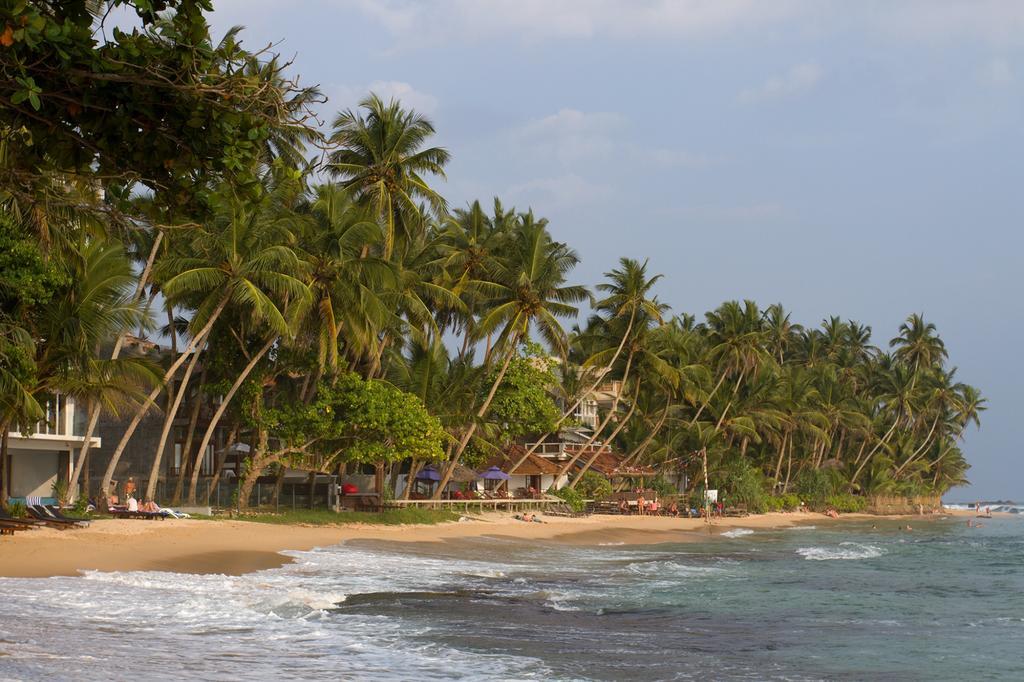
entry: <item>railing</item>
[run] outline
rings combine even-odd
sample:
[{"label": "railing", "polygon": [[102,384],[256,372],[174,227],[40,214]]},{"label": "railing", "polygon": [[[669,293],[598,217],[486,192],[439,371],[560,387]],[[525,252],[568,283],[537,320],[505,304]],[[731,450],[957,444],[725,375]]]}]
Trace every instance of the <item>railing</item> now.
[{"label": "railing", "polygon": [[447,509],[468,511],[474,509],[481,511],[487,510],[496,511],[500,509],[514,511],[543,508],[551,504],[563,503],[561,499],[553,498],[534,499],[518,498],[509,498],[505,499],[439,500],[388,500],[381,503],[384,508],[392,507],[397,508],[412,507],[434,509]]},{"label": "railing", "polygon": [[[543,456],[556,455],[560,458],[568,456],[570,452],[574,455],[579,452],[590,453],[596,453],[602,446],[593,444],[589,445],[559,442],[560,443],[541,443],[534,453]],[[528,443],[524,447],[528,450],[534,447],[537,443]]]}]

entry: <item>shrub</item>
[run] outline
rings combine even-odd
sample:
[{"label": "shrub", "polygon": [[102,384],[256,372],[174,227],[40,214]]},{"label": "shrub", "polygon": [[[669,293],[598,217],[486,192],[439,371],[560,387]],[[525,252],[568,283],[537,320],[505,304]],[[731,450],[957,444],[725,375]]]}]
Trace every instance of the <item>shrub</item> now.
[{"label": "shrub", "polygon": [[662,498],[677,495],[678,491],[675,485],[670,482],[665,476],[659,476],[649,481],[649,487],[658,493],[658,496]]},{"label": "shrub", "polygon": [[582,512],[585,508],[586,504],[584,496],[577,490],[566,487],[559,490],[550,490],[550,492],[561,499],[568,504],[573,511],[578,512]]},{"label": "shrub", "polygon": [[813,507],[819,507],[826,503],[827,498],[836,493],[833,479],[826,470],[806,470],[794,479],[794,489],[799,497]]},{"label": "shrub", "polygon": [[768,483],[762,472],[743,460],[738,460],[727,469],[722,477],[723,483],[723,503],[729,506],[740,504],[745,505],[749,511],[759,513],[767,510],[770,504],[767,491]]},{"label": "shrub", "polygon": [[827,505],[835,509],[839,512],[850,513],[862,512],[866,509],[868,502],[866,498],[848,493],[830,495],[825,501]]},{"label": "shrub", "polygon": [[61,506],[66,505],[68,500],[69,482],[65,480],[57,480],[52,483],[51,490],[53,496]]},{"label": "shrub", "polygon": [[8,514],[15,518],[24,518],[28,515],[25,503],[18,501],[11,502],[8,507]]},{"label": "shrub", "polygon": [[801,500],[799,496],[793,493],[787,493],[773,497],[778,509],[778,510],[793,511],[799,508],[801,503]]},{"label": "shrub", "polygon": [[578,490],[585,497],[597,500],[603,499],[612,493],[612,487],[607,478],[595,472],[588,471],[582,477],[578,485]]}]

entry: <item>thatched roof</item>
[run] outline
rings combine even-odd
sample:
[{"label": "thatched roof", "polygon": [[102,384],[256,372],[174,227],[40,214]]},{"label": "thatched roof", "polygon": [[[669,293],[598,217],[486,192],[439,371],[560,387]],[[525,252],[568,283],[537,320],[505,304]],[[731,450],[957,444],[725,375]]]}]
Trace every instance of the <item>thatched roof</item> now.
[{"label": "thatched roof", "polygon": [[559,466],[548,460],[535,454],[530,454],[524,462],[514,471],[509,470],[526,452],[526,448],[520,445],[513,445],[505,452],[494,456],[485,464],[483,468],[494,466],[511,475],[556,475],[560,470]]}]

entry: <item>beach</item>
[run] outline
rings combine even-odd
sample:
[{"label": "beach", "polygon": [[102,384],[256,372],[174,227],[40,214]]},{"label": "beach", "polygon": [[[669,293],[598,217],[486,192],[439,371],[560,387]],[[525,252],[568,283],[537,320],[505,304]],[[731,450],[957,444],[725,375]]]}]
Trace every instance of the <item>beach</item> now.
[{"label": "beach", "polygon": [[[818,513],[778,513],[713,519],[710,528],[704,520],[666,517],[593,515],[575,518],[542,515],[543,523],[521,522],[505,511],[463,516],[463,520],[432,525],[372,525],[353,522],[327,526],[265,524],[238,520],[169,519],[162,521],[99,519],[86,528],[62,531],[48,528],[35,529],[0,539],[0,577],[74,576],[85,570],[114,571],[164,571],[180,573],[237,575],[281,566],[292,559],[280,552],[304,551],[354,540],[371,540],[406,543],[441,543],[476,537],[512,538],[581,546],[617,544],[628,545],[698,542],[738,528],[758,530],[811,524],[826,525],[855,521],[904,518],[927,520],[937,517],[883,517],[852,513],[833,520]],[[974,515],[963,511],[947,514]]]},{"label": "beach", "polygon": [[117,676],[128,666],[141,679],[343,679],[420,680],[574,680],[679,679],[751,680],[1021,678],[1020,650],[1024,643],[1024,526],[1019,515],[995,515],[980,528],[968,527],[965,512],[909,517],[842,515],[837,521],[812,512],[716,519],[710,533],[699,519],[601,516],[526,524],[505,513],[438,525],[392,526],[353,524],[326,527],[288,526],[231,520],[97,521],[88,530],[34,531],[0,539],[0,574],[0,589],[0,679],[67,680]]}]

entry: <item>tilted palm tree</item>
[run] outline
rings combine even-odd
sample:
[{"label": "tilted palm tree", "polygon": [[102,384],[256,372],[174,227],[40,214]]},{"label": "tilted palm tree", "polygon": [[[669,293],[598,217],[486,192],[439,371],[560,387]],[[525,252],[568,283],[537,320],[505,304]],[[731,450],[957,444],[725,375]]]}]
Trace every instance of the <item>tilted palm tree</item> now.
[{"label": "tilted palm tree", "polygon": [[[574,306],[588,297],[587,290],[579,285],[566,285],[567,276],[579,261],[578,255],[565,244],[554,241],[547,229],[547,220],[537,219],[529,212],[520,216],[506,256],[496,264],[487,286],[488,308],[475,327],[478,339],[496,332],[495,353],[484,364],[495,367],[494,356],[503,356],[490,388],[476,412],[477,420],[485,416],[521,341],[527,339],[533,329],[557,353],[564,357],[567,350],[567,338],[559,320],[575,316],[579,310]],[[478,428],[478,421],[474,421],[462,436],[455,450],[436,494],[440,494],[449,480],[459,459]]]}]

